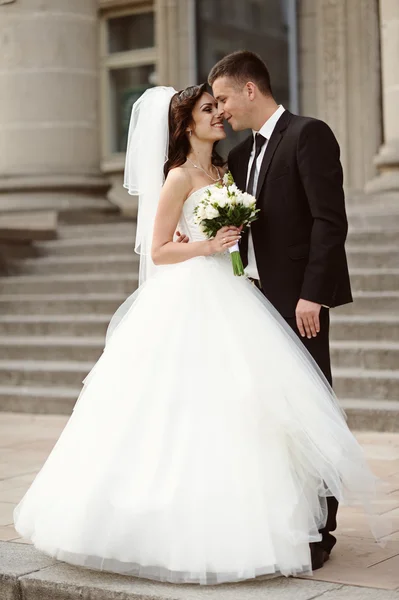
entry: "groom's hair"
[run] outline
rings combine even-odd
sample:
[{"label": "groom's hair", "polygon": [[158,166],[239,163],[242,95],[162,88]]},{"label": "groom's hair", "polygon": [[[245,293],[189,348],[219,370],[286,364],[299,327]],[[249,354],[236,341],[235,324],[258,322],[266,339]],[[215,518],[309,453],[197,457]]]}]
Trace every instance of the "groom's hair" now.
[{"label": "groom's hair", "polygon": [[257,54],[244,50],[234,52],[221,59],[211,70],[208,77],[208,82],[211,87],[217,78],[224,77],[228,77],[234,80],[242,88],[247,82],[251,81],[256,84],[260,91],[267,96],[272,96],[272,92],[269,72],[267,66]]}]

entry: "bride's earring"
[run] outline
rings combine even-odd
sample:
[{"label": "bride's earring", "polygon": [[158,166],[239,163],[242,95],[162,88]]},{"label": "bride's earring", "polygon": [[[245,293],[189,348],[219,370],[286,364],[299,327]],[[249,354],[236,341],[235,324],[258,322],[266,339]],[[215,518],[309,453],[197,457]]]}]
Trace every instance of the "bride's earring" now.
[{"label": "bride's earring", "polygon": [[189,132],[189,133],[190,138],[192,134],[192,130],[187,131]]}]

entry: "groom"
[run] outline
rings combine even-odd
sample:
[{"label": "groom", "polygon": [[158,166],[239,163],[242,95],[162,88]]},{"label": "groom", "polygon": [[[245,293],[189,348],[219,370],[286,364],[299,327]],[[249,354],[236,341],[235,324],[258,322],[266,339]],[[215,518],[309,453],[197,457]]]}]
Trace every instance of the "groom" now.
[{"label": "groom", "polygon": [[[218,104],[219,112],[230,124],[235,131],[251,129],[250,135],[229,153],[228,165],[238,187],[256,196],[260,212],[249,233],[242,234],[241,253],[246,272],[300,338],[328,380],[332,385],[329,344],[329,309],[352,301],[351,290],[344,244],[347,232],[347,222],[344,199],[342,171],[339,146],[330,128],[322,121],[292,114],[274,101],[268,69],[258,55],[247,51],[237,51],[223,58],[211,70],[208,80]],[[335,530],[338,504],[335,498],[328,497],[328,516],[325,528],[321,531],[322,541],[311,544],[313,570],[322,567],[336,542],[335,538],[330,532]]]}]

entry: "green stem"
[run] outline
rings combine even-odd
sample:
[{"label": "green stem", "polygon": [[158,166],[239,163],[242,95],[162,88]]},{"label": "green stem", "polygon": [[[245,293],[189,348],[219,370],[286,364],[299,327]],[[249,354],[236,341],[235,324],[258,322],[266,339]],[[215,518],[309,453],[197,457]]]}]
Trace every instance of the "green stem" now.
[{"label": "green stem", "polygon": [[231,253],[231,260],[232,262],[234,275],[239,276],[243,276],[244,274],[244,269],[240,254],[240,252],[236,251],[235,251]]}]

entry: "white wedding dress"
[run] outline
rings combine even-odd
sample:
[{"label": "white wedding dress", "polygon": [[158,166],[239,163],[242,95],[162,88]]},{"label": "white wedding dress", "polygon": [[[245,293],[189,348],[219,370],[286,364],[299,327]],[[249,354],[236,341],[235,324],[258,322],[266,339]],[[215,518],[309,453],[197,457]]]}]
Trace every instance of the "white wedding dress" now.
[{"label": "white wedding dress", "polygon": [[[288,575],[312,571],[308,542],[320,540],[318,530],[326,521],[326,495],[335,495],[340,502],[369,501],[374,491],[375,479],[366,464],[362,450],[350,432],[332,391],[306,350],[266,299],[245,277],[234,277],[228,254],[196,258],[160,268],[115,315],[104,352],[86,379],[73,413],[46,463],[13,513],[18,534],[31,539],[37,548],[61,560],[82,566],[165,581],[210,584],[241,580],[276,572]],[[204,189],[194,192],[185,203],[179,229],[195,242],[205,237],[194,223],[193,210]]]}]

